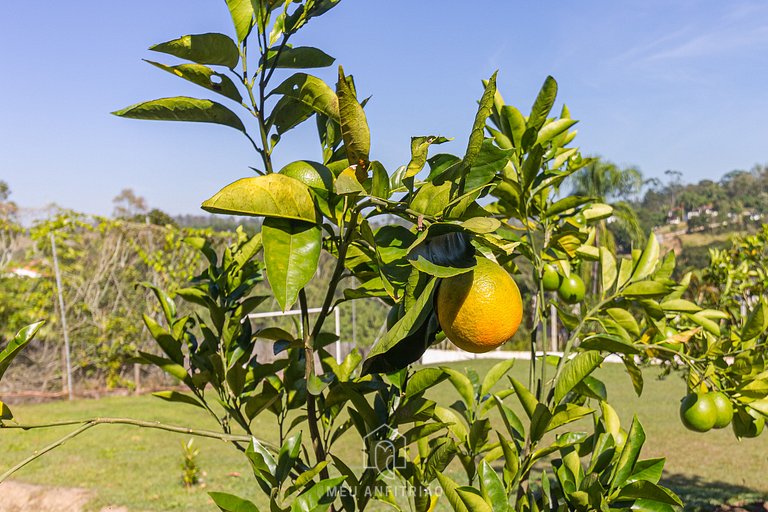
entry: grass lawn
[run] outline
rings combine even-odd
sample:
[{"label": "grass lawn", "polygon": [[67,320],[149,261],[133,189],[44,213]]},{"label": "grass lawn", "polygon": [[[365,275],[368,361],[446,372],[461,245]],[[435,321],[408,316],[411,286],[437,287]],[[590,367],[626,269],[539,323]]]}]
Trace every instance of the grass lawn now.
[{"label": "grass lawn", "polygon": [[[244,457],[232,447],[219,441],[198,438],[194,441],[200,449],[199,464],[206,473],[206,486],[188,492],[180,486],[182,447],[188,436],[127,426],[104,425],[95,427],[25,468],[13,477],[17,480],[45,485],[85,487],[93,490],[97,497],[89,506],[95,510],[107,505],[123,505],[133,511],[214,510],[206,494],[210,490],[231,492],[263,503]],[[768,435],[738,443],[729,428],[700,435],[685,430],[678,420],[677,407],[686,386],[674,375],[663,381],[656,379],[653,368],[646,371],[646,387],[642,398],[637,399],[621,366],[606,364],[597,375],[607,383],[610,398],[628,429],[633,414],[637,414],[644,425],[648,438],[643,453],[643,458],[664,456],[668,459],[665,475],[666,482],[694,506],[740,497],[753,498],[768,496]],[[149,395],[18,406],[13,408],[18,421],[26,423],[104,416],[128,417],[215,430],[216,425],[194,408],[164,402]],[[13,430],[0,430],[0,473],[39,448],[65,434],[64,428],[24,432]],[[362,455],[356,436],[350,433],[341,440],[342,457],[362,465]],[[254,431],[273,442],[278,434],[267,415],[257,421]],[[458,398],[449,383],[442,383],[433,397],[446,406]],[[471,364],[482,376],[494,362],[479,359]],[[527,374],[527,363],[520,361],[512,372],[522,380]],[[468,363],[452,363],[453,367],[461,369]],[[510,396],[506,401],[515,404],[515,398]]]}]

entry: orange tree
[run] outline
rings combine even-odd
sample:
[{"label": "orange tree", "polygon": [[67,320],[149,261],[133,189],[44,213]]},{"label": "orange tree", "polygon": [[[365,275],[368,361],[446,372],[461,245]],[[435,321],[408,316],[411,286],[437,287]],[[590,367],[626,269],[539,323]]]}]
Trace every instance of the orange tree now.
[{"label": "orange tree", "polygon": [[[273,510],[362,510],[378,499],[400,510],[433,510],[441,498],[458,511],[638,509],[673,510],[680,498],[659,484],[664,459],[639,459],[646,435],[636,418],[625,430],[607,399],[606,387],[593,374],[609,354],[618,355],[639,395],[644,383],[639,363],[645,355],[669,358],[691,370],[691,390],[702,392],[718,388],[709,370],[711,331],[722,313],[701,308],[682,298],[690,280],[673,281],[674,255],[662,256],[655,236],[626,259],[595,243],[595,223],[612,215],[612,208],[589,197],[559,195],[562,182],[589,162],[571,144],[575,134],[568,109],[552,115],[558,84],[549,76],[527,114],[504,102],[493,76],[486,82],[464,155],[429,154],[431,148],[448,140],[438,136],[412,137],[410,162],[390,172],[371,155],[368,122],[352,78],[340,69],[335,89],[303,70],[331,65],[334,59],[319,49],[289,44],[304,25],[337,5],[335,0],[284,1],[228,0],[236,35],[197,34],[155,45],[151,49],[189,62],[177,65],[152,64],[219,95],[249,115],[247,123],[230,108],[213,100],[179,97],[144,102],[116,112],[122,117],[215,123],[236,129],[247,137],[262,160],[254,174],[226,186],[202,204],[210,212],[263,217],[263,231],[252,238],[241,232],[235,243],[218,253],[204,237],[187,240],[207,258],[207,269],[172,295],[153,287],[165,315],[161,323],[147,316],[145,322],[161,353],[142,353],[143,361],[160,367],[183,383],[190,391],[158,393],[159,398],[196,408],[220,422],[222,433],[180,430],[228,440],[250,460],[256,482]],[[514,276],[522,259],[533,269],[537,290],[526,312],[512,296],[474,312],[480,324],[497,321],[489,312],[524,316],[531,322],[530,369],[526,384],[507,375],[513,361],[497,363],[484,377],[443,367],[412,368],[429,346],[446,335],[440,322],[452,321],[450,312],[437,310],[441,285],[463,274],[472,275],[490,259]],[[336,340],[324,323],[341,302],[376,297],[392,309],[387,330],[364,359],[357,350],[338,362],[328,347]],[[273,168],[272,153],[287,131],[310,118],[316,122],[323,161],[294,164],[284,174]],[[272,295],[285,310],[297,303],[302,317],[296,333],[271,326],[254,332],[246,315]],[[318,316],[311,316],[304,289],[314,278],[322,250],[336,260]],[[569,334],[562,353],[548,354],[545,328],[552,303]],[[342,435],[356,435],[367,457],[363,463],[343,459],[337,445]],[[230,494],[210,493],[221,511],[253,511],[257,505]],[[598,293],[583,298],[580,266],[598,261]],[[254,418],[268,414],[276,424],[277,442],[271,445],[251,430]],[[429,390],[442,381],[450,382],[459,399],[437,404]],[[257,339],[272,341],[277,360],[261,362],[252,353]],[[755,400],[765,397],[764,376],[751,376]],[[459,481],[447,476],[445,470],[455,460],[465,474]],[[591,418],[589,433],[573,428],[573,421]],[[666,340],[667,325],[680,327],[679,339]],[[176,306],[179,299],[197,308],[182,316]],[[546,273],[548,291],[559,284],[561,299],[547,293],[542,280]],[[490,415],[499,415],[504,428],[494,429]],[[735,389],[723,389],[732,402],[741,397]],[[510,405],[518,400],[525,416],[519,417]],[[671,340],[684,345],[682,352],[669,345]],[[177,432],[180,427],[152,425]]]}]

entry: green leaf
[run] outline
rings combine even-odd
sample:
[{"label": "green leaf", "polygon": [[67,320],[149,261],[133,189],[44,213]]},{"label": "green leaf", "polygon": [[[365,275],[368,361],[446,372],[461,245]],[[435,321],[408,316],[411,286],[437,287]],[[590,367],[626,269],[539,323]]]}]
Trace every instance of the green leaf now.
[{"label": "green leaf", "polygon": [[238,103],[242,102],[242,96],[232,80],[227,75],[216,72],[204,65],[198,64],[184,64],[173,66],[168,66],[160,63],[145,59],[146,62],[160,69],[172,74],[229,98]]},{"label": "green leaf", "polygon": [[566,131],[578,121],[571,119],[558,119],[546,124],[539,130],[536,144],[544,145],[559,135]]},{"label": "green leaf", "polygon": [[619,336],[604,333],[600,333],[586,338],[581,342],[580,347],[587,350],[599,351],[623,354],[637,354],[641,352],[639,349]]},{"label": "green leaf", "polygon": [[670,490],[649,481],[640,480],[628,484],[621,489],[617,497],[617,500],[645,499],[676,506],[682,506],[683,504],[679,497]]},{"label": "green leaf", "polygon": [[661,303],[660,306],[664,311],[683,312],[688,312],[693,313],[701,311],[701,307],[687,300],[681,299],[673,299]]},{"label": "green leaf", "polygon": [[184,367],[168,359],[145,352],[139,351],[139,355],[145,360],[151,364],[153,364],[172,376],[182,381],[190,387],[193,387],[193,383],[191,378]]},{"label": "green leaf", "polygon": [[496,472],[487,461],[483,460],[480,465],[478,473],[481,489],[483,496],[488,503],[492,504],[493,512],[507,512],[508,508],[506,491],[504,485]]},{"label": "green leaf", "polygon": [[291,512],[320,512],[328,509],[335,498],[335,494],[330,491],[343,483],[346,477],[344,476],[322,480],[297,497],[291,505]]},{"label": "green leaf", "polygon": [[493,398],[501,415],[503,421],[511,437],[521,439],[523,439],[525,435],[525,430],[521,421],[511,408],[507,407],[499,396],[493,394]]},{"label": "green leaf", "polygon": [[480,495],[478,491],[470,487],[458,487],[456,491],[464,505],[465,505],[467,509],[473,512],[493,512],[492,508],[486,500]]},{"label": "green leaf", "polygon": [[626,370],[630,378],[637,396],[641,396],[643,390],[644,384],[642,373],[640,369],[631,357],[626,357],[622,359]]},{"label": "green leaf", "polygon": [[660,251],[660,247],[655,235],[652,231],[645,248],[640,257],[632,275],[631,280],[633,282],[639,281],[647,277],[652,274],[658,262]]},{"label": "green leaf", "polygon": [[492,139],[483,140],[479,151],[473,160],[466,175],[465,190],[472,190],[485,185],[491,181],[496,175],[500,171],[506,166],[513,151],[500,149],[494,143]]},{"label": "green leaf", "polygon": [[646,438],[645,432],[636,416],[634,416],[626,441],[613,472],[611,480],[611,489],[621,488],[625,483],[632,473]]},{"label": "green leaf", "polygon": [[554,203],[546,210],[545,215],[546,217],[550,217],[568,210],[575,208],[593,200],[593,198],[586,196],[581,196],[571,195],[573,196],[568,196]]},{"label": "green leaf", "polygon": [[254,12],[251,0],[226,0],[237,35],[238,41],[242,41],[246,39],[252,29],[254,20]]},{"label": "green leaf", "polygon": [[422,136],[411,138],[411,159],[406,168],[404,178],[409,178],[414,176],[422,170],[427,161],[428,151],[431,144],[441,144],[451,140],[440,136]]},{"label": "green leaf", "polygon": [[231,494],[220,492],[209,492],[208,494],[221,511],[226,512],[259,512],[259,509],[253,503],[249,501]]},{"label": "green leaf", "polygon": [[196,406],[201,408],[205,408],[197,399],[190,395],[185,394],[174,391],[160,391],[152,393],[152,395],[167,401],[172,402],[179,403],[183,403]]},{"label": "green leaf", "polygon": [[449,180],[439,185],[428,182],[424,183],[416,193],[410,205],[411,209],[424,215],[429,216],[436,216],[441,214],[451,201],[452,190],[453,186]]},{"label": "green leaf", "polygon": [[262,226],[262,238],[264,245],[264,255],[267,277],[275,297],[284,312],[296,302],[300,290],[305,287],[316,273],[322,242],[322,233],[319,226],[302,222],[271,218],[266,218]]},{"label": "green leaf", "polygon": [[6,404],[1,401],[0,402],[0,420],[9,420],[13,419],[13,415],[11,411],[7,406]]},{"label": "green leaf", "polygon": [[279,485],[282,484],[288,476],[291,470],[295,464],[300,452],[301,446],[301,430],[288,438],[283,444],[279,452],[275,475]]},{"label": "green leaf", "polygon": [[186,97],[170,97],[139,103],[111,113],[117,116],[134,119],[193,122],[200,122],[224,125],[245,132],[245,128],[240,118],[233,112],[223,105],[209,100]]},{"label": "green leaf", "polygon": [[286,495],[291,494],[296,490],[308,484],[328,465],[329,461],[322,461],[312,468],[304,472],[299,475],[291,486],[286,490]]},{"label": "green leaf", "polygon": [[386,170],[382,164],[377,161],[373,161],[370,166],[372,171],[372,180],[371,195],[383,199],[387,199],[391,196],[389,177]]},{"label": "green leaf", "polygon": [[484,378],[480,390],[480,396],[484,397],[491,392],[491,390],[496,383],[506,375],[513,366],[515,361],[514,359],[508,359],[495,364],[487,373]]},{"label": "green leaf", "polygon": [[631,476],[627,479],[627,483],[630,483],[638,481],[648,481],[657,484],[661,478],[665,462],[665,458],[655,458],[653,459],[642,460],[637,462]]},{"label": "green leaf", "polygon": [[[392,368],[393,364],[404,367],[418,359],[427,348],[429,340],[433,338],[439,328],[438,324],[430,327],[430,318],[435,316],[432,302],[437,280],[432,278],[426,285],[419,296],[400,319],[395,324],[372,348],[367,357],[363,367],[363,373],[382,372],[389,373],[388,369],[397,370],[402,368]],[[391,351],[390,358],[386,355]]]},{"label": "green leaf", "polygon": [[560,405],[556,408],[547,427],[547,431],[550,431],[594,413],[594,412],[591,408],[568,403]]},{"label": "green leaf", "polygon": [[634,316],[628,311],[622,308],[610,308],[605,311],[614,321],[629,333],[635,336],[640,336],[640,328]]},{"label": "green leaf", "polygon": [[487,120],[491,113],[496,89],[496,82],[497,72],[494,72],[486,84],[484,92],[479,102],[479,105],[470,135],[466,152],[463,161],[464,165],[467,170],[473,165],[475,159],[480,152],[484,139],[484,130]]},{"label": "green leaf", "polygon": [[181,342],[173,337],[169,332],[164,329],[156,322],[152,318],[145,314],[143,317],[145,324],[153,337],[165,354],[174,362],[178,364],[183,364],[184,360],[184,356],[181,349]]},{"label": "green leaf", "polygon": [[535,397],[525,386],[515,379],[509,376],[510,381],[521,404],[529,419],[533,417],[536,407],[539,403]]},{"label": "green leaf", "polygon": [[228,185],[202,204],[203,209],[212,213],[273,217],[288,219],[302,220],[314,223],[316,219],[316,211],[308,187],[301,182],[291,177],[279,174],[270,174],[266,175],[240,179]]},{"label": "green leaf", "polygon": [[603,361],[603,357],[599,352],[591,350],[579,353],[574,357],[566,362],[555,385],[554,402],[558,403],[564,398],[567,393],[587,376],[591,374]]},{"label": "green leaf", "polygon": [[750,313],[744,326],[741,332],[741,341],[744,342],[754,339],[765,331],[768,326],[768,313],[766,305],[764,301],[761,301]]},{"label": "green leaf", "polygon": [[533,128],[538,132],[541,128],[546,120],[554,104],[556,97],[558,88],[557,83],[553,77],[547,76],[535,100],[527,121],[527,127]]},{"label": "green leaf", "polygon": [[304,73],[296,73],[287,79],[272,91],[269,95],[276,94],[280,94],[294,99],[309,108],[313,111],[324,115],[337,122],[339,121],[339,101],[336,94],[325,82],[318,78]]},{"label": "green leaf", "polygon": [[469,510],[460,497],[457,491],[459,487],[455,482],[446,476],[439,472],[437,474],[437,478],[441,486],[448,501],[455,512],[469,512]]},{"label": "green leaf", "polygon": [[335,59],[321,50],[313,47],[286,47],[280,52],[274,49],[270,50],[266,65],[270,69],[273,65],[277,68],[299,68],[299,69],[328,67],[334,63]]},{"label": "green leaf", "polygon": [[239,51],[236,44],[226,35],[218,33],[208,33],[195,35],[186,35],[174,40],[158,44],[148,48],[153,51],[169,54],[179,58],[202,64],[219,65],[234,69],[240,60]]},{"label": "green leaf", "polygon": [[339,66],[339,76],[337,86],[337,91],[339,110],[339,122],[346,152],[350,164],[358,164],[362,162],[365,167],[369,161],[370,141],[370,134],[365,114],[363,108],[357,99],[356,95],[343,71],[343,67]]},{"label": "green leaf", "polygon": [[622,295],[629,297],[643,297],[662,296],[669,292],[669,286],[664,283],[656,281],[639,281],[631,284],[622,290]]},{"label": "green leaf", "polygon": [[600,247],[600,257],[601,279],[601,289],[604,294],[610,290],[616,281],[617,275],[617,270],[615,257],[613,255],[606,247]]},{"label": "green leaf", "polygon": [[607,204],[601,203],[593,203],[590,205],[581,212],[585,218],[588,222],[592,222],[610,217],[613,212],[613,207]]},{"label": "green leaf", "polygon": [[541,168],[542,159],[545,151],[541,145],[535,145],[531,150],[523,163],[522,169],[523,189],[527,190],[531,185],[538,174]]},{"label": "green leaf", "polygon": [[469,378],[462,373],[454,369],[447,367],[441,367],[441,370],[447,374],[449,380],[467,406],[470,407],[474,404],[475,400],[474,395],[474,389]]},{"label": "green leaf", "polygon": [[442,369],[436,368],[424,368],[417,371],[409,377],[406,388],[406,396],[411,397],[428,389],[449,377]]},{"label": "green leaf", "polygon": [[12,361],[19,353],[33,338],[43,324],[43,320],[24,327],[19,331],[0,353],[0,380]]},{"label": "green leaf", "polygon": [[501,109],[501,119],[504,130],[511,139],[515,148],[520,149],[522,144],[522,137],[526,130],[526,122],[524,117],[517,108],[505,104]]}]

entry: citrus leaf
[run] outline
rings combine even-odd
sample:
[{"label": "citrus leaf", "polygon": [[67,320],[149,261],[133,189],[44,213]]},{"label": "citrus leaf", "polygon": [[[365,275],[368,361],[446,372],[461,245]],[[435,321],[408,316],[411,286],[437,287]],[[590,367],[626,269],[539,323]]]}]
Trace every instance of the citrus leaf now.
[{"label": "citrus leaf", "polygon": [[337,122],[339,121],[339,102],[336,94],[325,82],[318,78],[304,73],[296,73],[288,78],[272,91],[270,95],[275,94],[279,94],[293,98],[309,108],[313,111],[324,115]]},{"label": "citrus leaf", "polygon": [[617,463],[614,467],[611,482],[611,489],[621,488],[625,483],[632,473],[638,458],[641,449],[645,441],[646,437],[645,433],[636,415],[633,419],[625,444],[622,450]]},{"label": "citrus leaf", "polygon": [[339,110],[339,122],[347,158],[351,164],[358,164],[362,162],[365,167],[369,163],[370,135],[365,113],[362,106],[357,100],[356,95],[343,71],[343,67],[339,66],[339,71],[337,87],[337,91]]},{"label": "citrus leaf", "polygon": [[470,135],[466,152],[462,162],[467,172],[473,164],[475,159],[480,152],[484,141],[484,130],[487,120],[491,113],[496,89],[496,82],[497,72],[494,72],[486,84],[483,94],[479,102],[478,108]]},{"label": "citrus leaf", "polygon": [[151,394],[166,401],[179,403],[183,403],[196,406],[202,408],[204,408],[202,404],[196,399],[192,396],[174,391],[158,391]]},{"label": "citrus leaf", "polygon": [[574,195],[563,198],[551,205],[545,212],[545,216],[549,217],[577,207],[589,202],[594,198],[587,196],[581,196]]},{"label": "citrus leaf", "polygon": [[431,279],[419,296],[411,305],[404,315],[395,324],[371,349],[363,365],[363,374],[376,373],[389,373],[398,370],[419,359],[431,342],[439,329],[435,318],[432,300],[437,282],[437,279]]},{"label": "citrus leaf", "polygon": [[247,215],[302,220],[309,222],[315,222],[316,214],[313,202],[308,187],[301,182],[291,177],[279,174],[270,174],[266,175],[241,179],[228,185],[202,204],[203,209],[212,213],[220,213],[236,215]]},{"label": "citrus leaf", "polygon": [[603,356],[597,351],[590,350],[578,354],[574,357],[566,362],[555,385],[554,402],[558,403],[564,398],[567,393],[587,376],[591,374],[603,361]]},{"label": "citrus leaf", "polygon": [[617,500],[645,499],[674,506],[682,506],[683,504],[679,497],[670,490],[649,481],[643,480],[639,480],[628,484],[621,489],[617,497]]},{"label": "citrus leaf", "polygon": [[507,496],[504,485],[496,472],[487,461],[483,460],[480,465],[478,472],[480,486],[483,496],[487,502],[492,504],[494,512],[507,511]]},{"label": "citrus leaf", "polygon": [[641,351],[630,343],[618,336],[602,333],[585,338],[579,346],[588,350],[592,350],[615,353],[626,354],[637,354]]},{"label": "citrus leaf", "polygon": [[273,49],[269,51],[266,66],[268,68],[274,67],[279,68],[297,68],[299,69],[328,67],[334,63],[335,59],[321,50],[313,47],[286,47],[280,52]]},{"label": "citrus leaf", "polygon": [[304,222],[281,219],[266,218],[262,227],[262,238],[264,246],[264,256],[267,278],[277,301],[284,312],[296,302],[299,292],[312,278],[317,270],[322,241],[321,227]]},{"label": "citrus leaf", "polygon": [[411,397],[428,389],[449,377],[441,368],[423,368],[413,373],[409,378],[406,387],[406,396]]},{"label": "citrus leaf", "polygon": [[664,283],[656,281],[642,281],[629,284],[622,292],[623,295],[629,297],[647,297],[664,295],[669,292],[669,286]]},{"label": "citrus leaf", "polygon": [[507,105],[501,106],[500,118],[504,132],[510,137],[514,147],[520,150],[522,143],[522,137],[526,130],[526,120],[520,111],[513,106]]},{"label": "citrus leaf", "polygon": [[480,396],[483,397],[490,393],[493,386],[497,384],[498,381],[506,375],[513,366],[515,361],[514,359],[508,359],[495,364],[486,374],[480,388]]},{"label": "citrus leaf", "polygon": [[174,40],[158,44],[148,48],[153,51],[169,54],[179,58],[202,64],[221,65],[233,69],[237,66],[240,58],[239,51],[236,44],[226,35],[218,33],[206,33],[194,35],[186,35]]},{"label": "citrus leaf", "polygon": [[[406,168],[404,177],[409,178],[414,176],[422,170],[427,161],[428,151],[430,145],[435,144],[441,144],[451,140],[441,136],[421,136],[411,138],[411,159]],[[432,177],[432,172],[429,176]]]},{"label": "citrus leaf", "polygon": [[540,129],[536,140],[536,144],[545,144],[569,129],[572,126],[578,122],[572,119],[558,119],[548,123],[547,123]]},{"label": "citrus leaf", "polygon": [[245,133],[245,128],[239,117],[225,106],[209,100],[181,96],[165,98],[139,103],[111,113],[117,116],[134,119],[167,121],[200,122],[218,124],[231,127]]},{"label": "citrus leaf", "polygon": [[612,253],[606,247],[600,247],[600,257],[601,279],[601,286],[603,294],[607,293],[612,287],[616,281],[617,275],[616,260]]},{"label": "citrus leaf", "polygon": [[458,484],[440,472],[437,472],[436,476],[441,486],[448,501],[455,512],[469,512],[469,510],[460,497],[457,491],[459,487]]},{"label": "citrus leaf", "polygon": [[0,402],[0,420],[9,420],[13,419],[13,415],[11,411],[7,406],[6,404],[1,401]]},{"label": "citrus leaf", "polygon": [[160,63],[145,59],[146,62],[160,69],[172,74],[229,98],[239,103],[242,102],[242,96],[232,80],[227,75],[216,72],[204,65],[198,64],[184,64],[173,66],[168,66]]},{"label": "citrus leaf", "polygon": [[526,123],[527,127],[535,129],[538,133],[546,120],[554,104],[556,98],[558,87],[557,83],[553,77],[547,76],[532,106],[531,112]]},{"label": "citrus leaf", "polygon": [[755,338],[764,332],[768,326],[768,313],[766,305],[764,301],[761,301],[753,310],[749,315],[745,324],[741,332],[741,338],[742,342],[746,342]]},{"label": "citrus leaf", "polygon": [[646,245],[639,259],[632,275],[631,280],[633,282],[639,281],[651,275],[658,261],[660,252],[660,246],[655,235],[652,231]]},{"label": "citrus leaf", "polygon": [[464,505],[465,505],[467,509],[473,512],[493,512],[492,508],[488,503],[476,489],[462,486],[457,488],[456,491]]},{"label": "citrus leaf", "polygon": [[259,512],[259,509],[253,503],[249,501],[231,494],[220,492],[208,492],[209,495],[219,509],[224,512]]},{"label": "citrus leaf", "polygon": [[43,321],[39,321],[25,327],[18,331],[14,337],[5,347],[0,354],[0,379],[2,377],[12,361],[19,353],[33,338],[43,324]]},{"label": "citrus leaf", "polygon": [[622,308],[610,308],[605,311],[615,322],[629,333],[635,336],[640,336],[640,328],[634,316],[628,311]]},{"label": "citrus leaf", "polygon": [[660,307],[665,311],[684,312],[689,312],[693,313],[701,311],[701,307],[687,300],[681,299],[673,299],[660,303]]},{"label": "citrus leaf", "polygon": [[226,0],[235,29],[237,35],[238,41],[242,41],[246,39],[250,32],[253,26],[254,16],[254,11],[251,0]]}]

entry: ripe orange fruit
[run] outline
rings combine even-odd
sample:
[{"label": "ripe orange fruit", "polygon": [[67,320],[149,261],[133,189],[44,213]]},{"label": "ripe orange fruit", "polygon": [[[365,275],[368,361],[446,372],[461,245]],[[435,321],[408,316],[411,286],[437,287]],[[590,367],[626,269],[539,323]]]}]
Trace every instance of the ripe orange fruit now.
[{"label": "ripe orange fruit", "polygon": [[519,289],[509,274],[498,264],[485,258],[479,257],[473,270],[453,277],[443,279],[437,292],[436,307],[439,323],[449,340],[465,351],[476,353],[488,352],[498,347],[507,341],[515,334],[522,320],[523,305]]},{"label": "ripe orange fruit", "polygon": [[680,409],[680,415],[683,425],[690,430],[698,432],[705,432],[713,428],[718,418],[717,408],[709,393],[690,393],[682,399]]}]

